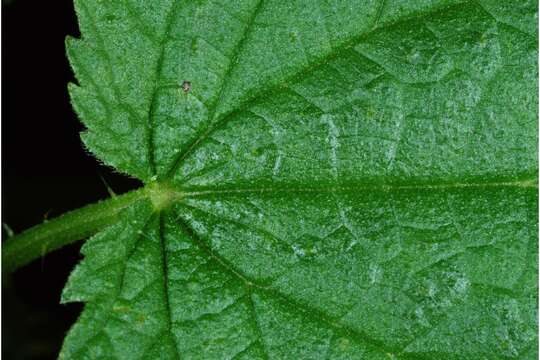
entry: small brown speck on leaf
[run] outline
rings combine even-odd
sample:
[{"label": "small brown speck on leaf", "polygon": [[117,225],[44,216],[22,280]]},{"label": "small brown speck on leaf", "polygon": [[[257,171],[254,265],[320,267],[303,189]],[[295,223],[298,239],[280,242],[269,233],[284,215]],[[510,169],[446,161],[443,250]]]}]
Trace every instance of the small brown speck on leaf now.
[{"label": "small brown speck on leaf", "polygon": [[186,93],[188,93],[191,89],[191,82],[187,81],[183,81],[182,86],[181,84],[182,90]]}]

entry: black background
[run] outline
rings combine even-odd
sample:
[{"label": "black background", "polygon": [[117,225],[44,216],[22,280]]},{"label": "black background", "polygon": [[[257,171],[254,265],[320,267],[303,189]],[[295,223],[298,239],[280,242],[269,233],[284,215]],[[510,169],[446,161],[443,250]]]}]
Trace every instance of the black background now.
[{"label": "black background", "polygon": [[[108,193],[102,178],[118,194],[139,186],[139,182],[116,173],[104,166],[84,150],[78,134],[83,128],[70,106],[66,84],[75,80],[65,55],[64,40],[67,35],[80,37],[72,0],[3,0],[2,6],[2,222],[18,232],[64,212],[107,197]],[[71,270],[80,259],[80,242],[48,255],[2,279],[2,358],[6,360],[15,359],[56,359],[67,330],[77,318],[82,308],[81,304],[60,305],[59,300],[62,289]],[[3,230],[3,241],[7,240],[7,233]]]}]

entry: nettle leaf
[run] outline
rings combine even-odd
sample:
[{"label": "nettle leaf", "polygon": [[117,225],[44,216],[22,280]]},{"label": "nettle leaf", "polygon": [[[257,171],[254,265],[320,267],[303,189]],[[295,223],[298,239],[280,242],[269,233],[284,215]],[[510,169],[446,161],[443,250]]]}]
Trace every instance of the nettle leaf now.
[{"label": "nettle leaf", "polygon": [[121,221],[89,240],[83,249],[85,257],[67,283],[62,301],[86,301],[85,311],[68,335],[60,355],[61,359],[532,359],[537,357],[537,5],[535,1],[414,1],[318,0],[272,1],[76,0],[83,39],[69,39],[66,48],[80,85],[70,86],[73,104],[88,130],[82,135],[86,146],[104,162],[148,184],[150,196],[125,210]]}]

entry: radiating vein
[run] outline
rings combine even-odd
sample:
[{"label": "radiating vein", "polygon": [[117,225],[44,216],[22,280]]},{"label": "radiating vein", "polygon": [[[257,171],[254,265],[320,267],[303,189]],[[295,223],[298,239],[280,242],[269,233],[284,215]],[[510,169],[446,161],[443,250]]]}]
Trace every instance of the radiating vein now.
[{"label": "radiating vein", "polygon": [[146,127],[148,142],[149,163],[153,175],[156,175],[156,170],[155,147],[154,141],[156,124],[155,123],[155,113],[158,93],[161,85],[160,83],[160,79],[163,67],[165,55],[166,44],[171,32],[172,25],[176,19],[176,13],[180,7],[176,1],[173,1],[167,15],[164,31],[159,48],[159,53],[154,74],[154,81],[152,94],[148,111],[148,116],[147,127]]},{"label": "radiating vein", "polygon": [[263,3],[263,0],[258,0],[247,23],[244,28],[243,34],[236,44],[233,50],[233,54],[228,64],[228,66],[220,83],[220,87],[215,102],[210,106],[208,121],[205,130],[187,147],[185,151],[178,154],[167,174],[167,178],[171,178],[182,162],[189,154],[197,148],[199,144],[209,136],[214,130],[214,118],[221,99],[222,99],[223,93],[227,85],[227,81],[229,78],[238,61],[238,57],[253,25],[256,17]]},{"label": "radiating vein", "polygon": [[252,291],[265,293],[269,295],[273,298],[286,305],[291,311],[297,313],[299,309],[304,317],[331,329],[337,333],[341,334],[352,340],[362,346],[368,345],[376,348],[385,353],[393,352],[397,350],[389,347],[384,346],[381,342],[371,338],[365,334],[342,324],[340,322],[330,318],[320,310],[306,304],[298,302],[280,291],[267,286],[261,285],[254,279],[250,278],[216,253],[210,248],[184,220],[180,220],[185,232],[188,234],[195,244],[203,253],[207,254],[212,261],[227,273],[234,277],[238,278]]},{"label": "radiating vein", "polygon": [[162,272],[163,286],[164,292],[163,297],[164,299],[167,317],[167,330],[170,340],[174,345],[173,347],[175,351],[177,360],[181,359],[179,354],[180,354],[176,340],[172,331],[172,327],[173,323],[172,319],[170,303],[169,280],[168,270],[169,266],[168,257],[168,250],[166,242],[166,238],[164,232],[164,217],[162,213],[158,215],[159,217],[159,234],[161,250],[162,262]]},{"label": "radiating vein", "polygon": [[[319,58],[314,60],[304,67],[302,67],[276,84],[270,87],[261,89],[250,96],[235,107],[219,117],[220,118],[213,119],[217,105],[217,103],[213,108],[212,116],[209,118],[210,122],[204,131],[187,147],[185,151],[180,153],[173,165],[168,173],[168,177],[172,177],[181,164],[196,148],[216,131],[224,126],[229,120],[242,111],[249,109],[250,106],[267,97],[273,92],[278,91],[286,84],[308,75],[338,56],[344,51],[363,40],[366,37],[373,32],[382,28],[378,27],[355,35],[348,39],[340,43],[330,52]],[[418,14],[417,18],[429,17],[435,13],[440,12],[441,8],[437,8],[427,13]],[[410,21],[412,18],[401,18],[393,22],[385,25],[385,27],[392,26],[404,21]],[[447,8],[452,9],[475,0],[468,0],[455,5]],[[257,6],[256,11],[261,6]]]}]

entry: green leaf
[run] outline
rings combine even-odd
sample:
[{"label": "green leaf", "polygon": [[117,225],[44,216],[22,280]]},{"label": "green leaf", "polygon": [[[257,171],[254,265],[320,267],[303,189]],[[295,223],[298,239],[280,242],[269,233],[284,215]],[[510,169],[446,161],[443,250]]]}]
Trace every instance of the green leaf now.
[{"label": "green leaf", "polygon": [[120,221],[89,240],[83,249],[85,258],[72,274],[63,294],[63,301],[86,301],[85,310],[66,338],[61,359],[535,359],[537,355],[537,93],[537,3],[533,1],[412,1],[318,0],[272,1],[76,0],[83,39],[68,39],[68,54],[80,84],[70,86],[74,107],[87,127],[82,140],[104,162],[147,183],[149,196],[124,210]]}]

